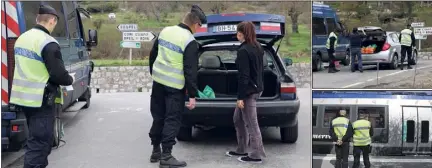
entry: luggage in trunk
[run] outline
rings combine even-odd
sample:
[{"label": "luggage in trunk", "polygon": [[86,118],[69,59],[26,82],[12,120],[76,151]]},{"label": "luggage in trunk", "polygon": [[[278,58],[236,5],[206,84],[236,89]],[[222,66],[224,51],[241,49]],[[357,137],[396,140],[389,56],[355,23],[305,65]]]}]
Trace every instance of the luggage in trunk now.
[{"label": "luggage in trunk", "polygon": [[[216,99],[221,98],[231,98],[235,99],[237,97],[238,85],[238,80],[237,78],[238,74],[238,70],[228,70],[222,66],[220,59],[217,57],[210,57],[203,59],[202,68],[198,72],[198,82],[197,80],[199,90],[203,90],[207,85],[211,87],[215,93]],[[270,98],[278,96],[278,82],[277,75],[273,72],[268,69],[264,71],[264,90],[261,98]]]},{"label": "luggage in trunk", "polygon": [[362,44],[362,48],[366,48],[372,46],[376,49],[372,52],[374,53],[367,53],[367,52],[364,54],[373,54],[381,52],[384,45],[386,41],[387,37],[385,32],[379,29],[375,30],[364,30],[364,33],[365,31],[367,37],[365,41]]}]

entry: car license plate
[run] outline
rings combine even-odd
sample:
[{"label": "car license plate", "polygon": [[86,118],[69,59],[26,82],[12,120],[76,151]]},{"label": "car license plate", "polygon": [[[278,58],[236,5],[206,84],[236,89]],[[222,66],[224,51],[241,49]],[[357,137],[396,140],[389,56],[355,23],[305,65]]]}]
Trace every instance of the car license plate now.
[{"label": "car license plate", "polygon": [[223,25],[219,26],[216,26],[216,32],[233,32],[237,31],[237,25]]}]

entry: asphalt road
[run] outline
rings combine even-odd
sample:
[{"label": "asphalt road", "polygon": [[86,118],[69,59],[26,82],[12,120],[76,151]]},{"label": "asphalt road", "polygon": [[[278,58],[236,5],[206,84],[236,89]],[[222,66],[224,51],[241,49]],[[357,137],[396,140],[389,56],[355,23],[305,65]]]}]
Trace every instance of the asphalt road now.
[{"label": "asphalt road", "polygon": [[[317,72],[313,72],[313,89],[336,88],[349,88],[353,89],[372,88],[383,88],[379,86],[385,86],[389,89],[392,88],[396,89],[399,88],[403,89],[408,88],[413,88],[412,83],[414,75],[414,69],[408,70],[406,68],[406,64],[404,70],[397,69],[395,70],[391,70],[387,68],[380,69],[378,73],[378,84],[377,81],[377,66],[373,65],[364,67],[364,72],[360,73],[359,71],[351,72],[350,67],[341,65],[340,69],[341,71],[337,73],[328,73],[327,69]],[[419,59],[417,66],[417,76],[429,76],[426,73],[432,70],[432,60]],[[423,83],[422,79],[416,78],[416,85]]]},{"label": "asphalt road", "polygon": [[[65,134],[66,145],[53,151],[49,157],[49,167],[56,168],[145,168],[158,168],[158,164],[149,163],[151,148],[148,132],[152,121],[149,109],[149,93],[115,93],[111,94],[94,94],[91,107],[78,113],[65,127]],[[311,102],[310,89],[298,89],[301,104],[299,116],[299,137],[296,144],[283,144],[279,142],[280,137],[278,129],[274,128],[262,129],[264,144],[267,156],[262,164],[257,165],[237,162],[236,158],[226,157],[223,153],[236,147],[235,130],[222,128],[205,131],[197,131],[194,135],[196,139],[194,142],[178,142],[173,151],[174,156],[187,162],[189,168],[222,168],[249,167],[286,168],[311,167],[311,135],[310,112]],[[22,167],[23,158],[20,158],[7,168]]]},{"label": "asphalt road", "polygon": [[[371,164],[371,168],[430,168],[430,167],[432,163],[432,158],[429,156],[394,156],[390,157],[378,156],[371,156],[370,158]],[[335,162],[335,155],[330,154],[332,155],[314,155],[313,158],[313,168],[334,168]],[[349,160],[349,167],[352,167],[353,163],[353,159],[352,155],[350,155]],[[363,167],[363,160],[361,157],[360,162],[360,167]]]}]

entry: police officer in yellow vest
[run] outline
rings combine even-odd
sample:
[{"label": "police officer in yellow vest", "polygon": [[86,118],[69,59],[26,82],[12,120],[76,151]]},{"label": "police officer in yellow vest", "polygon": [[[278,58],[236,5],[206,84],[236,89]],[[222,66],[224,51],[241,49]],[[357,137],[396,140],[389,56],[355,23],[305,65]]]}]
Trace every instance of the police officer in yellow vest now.
[{"label": "police officer in yellow vest", "polygon": [[201,26],[207,22],[204,12],[198,6],[193,5],[191,11],[187,13],[180,24],[173,26],[165,27],[160,33],[157,40],[154,44],[150,54],[150,73],[152,74],[153,82],[151,97],[151,105],[150,110],[153,118],[153,122],[149,134],[153,148],[152,154],[150,158],[151,163],[160,161],[160,167],[186,167],[186,162],[178,160],[171,155],[172,148],[176,143],[175,139],[182,125],[182,115],[185,105],[185,94],[186,89],[190,100],[186,108],[193,109],[195,106],[195,98],[198,88],[196,83],[198,66],[198,44],[195,40],[193,35]]},{"label": "police officer in yellow vest", "polygon": [[370,152],[371,137],[373,136],[373,128],[371,124],[368,120],[367,116],[368,115],[361,111],[359,113],[359,120],[355,121],[353,124],[353,132],[354,130],[353,138],[353,142],[354,150],[353,148],[354,161],[353,168],[358,168],[360,164],[360,154],[363,154],[363,159],[365,168],[370,168],[369,154]]},{"label": "police officer in yellow vest", "polygon": [[403,70],[403,63],[406,57],[406,55],[408,55],[408,59],[407,60],[408,64],[408,69],[412,69],[412,67],[410,66],[413,62],[412,53],[412,48],[416,46],[415,39],[416,41],[414,33],[411,29],[410,30],[411,26],[412,25],[408,24],[406,29],[405,29],[401,31],[401,35],[399,36],[399,40],[401,44],[401,52],[402,52],[400,68]]},{"label": "police officer in yellow vest", "polygon": [[[69,75],[64,66],[58,42],[50,35],[53,31],[57,23],[60,18],[54,8],[44,5],[39,7],[39,12],[36,18],[37,25],[20,36],[17,40],[14,47],[15,57],[15,66],[11,91],[10,103],[16,106],[18,110],[24,112],[27,120],[29,135],[26,146],[26,151],[24,161],[24,168],[45,168],[48,164],[48,156],[51,152],[51,148],[53,144],[53,135],[55,115],[55,103],[56,95],[59,95],[59,85],[70,85],[74,82],[74,77]],[[57,99],[57,103],[62,103],[62,99]]]},{"label": "police officer in yellow vest", "polygon": [[[339,71],[340,70],[336,69],[335,62],[336,61],[335,54],[335,50],[338,45],[338,35],[341,31],[337,27],[336,32],[331,32],[328,37],[326,44],[326,46],[329,58],[329,62],[328,73],[335,73]],[[336,34],[337,32],[338,34]]]},{"label": "police officer in yellow vest", "polygon": [[335,168],[348,168],[349,143],[350,139],[352,136],[352,126],[349,120],[346,116],[346,110],[340,110],[336,118],[332,120],[329,131],[333,141],[335,142],[335,147],[336,159]]}]

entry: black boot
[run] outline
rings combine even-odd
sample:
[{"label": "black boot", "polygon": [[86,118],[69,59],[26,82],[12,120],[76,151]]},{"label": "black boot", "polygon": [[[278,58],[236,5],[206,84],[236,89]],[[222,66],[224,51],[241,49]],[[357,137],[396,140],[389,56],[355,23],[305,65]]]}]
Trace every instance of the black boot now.
[{"label": "black boot", "polygon": [[410,66],[409,65],[407,69],[414,69]]},{"label": "black boot", "polygon": [[400,67],[401,70],[403,70],[403,64],[401,64]]},{"label": "black boot", "polygon": [[186,162],[182,161],[178,161],[175,157],[171,155],[171,149],[163,149],[162,155],[160,161],[160,168],[176,168],[185,167],[187,166]]},{"label": "black boot", "polygon": [[334,68],[329,68],[328,71],[328,73],[335,73],[338,72],[334,70]]},{"label": "black boot", "polygon": [[340,70],[335,68],[334,66],[334,71],[339,72]]},{"label": "black boot", "polygon": [[161,149],[159,145],[155,146],[154,145],[152,153],[150,157],[150,161],[151,163],[155,163],[159,161],[160,161],[161,157]]}]

